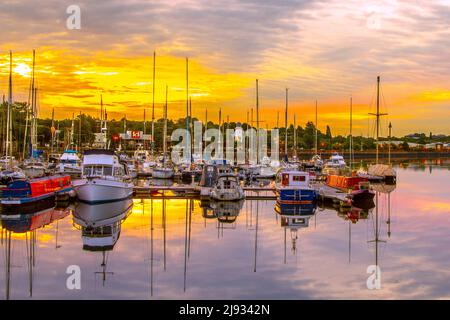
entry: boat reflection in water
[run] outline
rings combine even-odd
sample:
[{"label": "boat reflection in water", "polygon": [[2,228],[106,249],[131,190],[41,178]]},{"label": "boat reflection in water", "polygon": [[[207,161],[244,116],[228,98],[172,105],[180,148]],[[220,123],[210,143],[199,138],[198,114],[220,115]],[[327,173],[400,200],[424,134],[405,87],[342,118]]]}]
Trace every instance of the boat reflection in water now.
[{"label": "boat reflection in water", "polygon": [[80,202],[76,204],[73,214],[74,223],[81,228],[82,233],[83,247],[84,250],[95,251],[99,251],[112,250],[120,235],[120,230],[122,222],[126,219],[131,212],[133,202],[130,198],[125,200],[95,205]]},{"label": "boat reflection in water", "polygon": [[291,250],[295,255],[297,251],[298,229],[309,228],[309,222],[310,218],[314,216],[317,208],[317,203],[313,203],[305,204],[298,204],[294,205],[288,204],[283,204],[277,203],[275,210],[279,215],[281,219],[281,227],[284,228],[284,263],[286,263],[287,231],[288,229],[290,231],[291,243]]},{"label": "boat reflection in water", "polygon": [[94,274],[101,274],[102,278],[102,285],[105,285],[107,274],[113,275],[113,272],[107,272],[107,264],[108,256],[107,252],[113,250],[120,236],[122,222],[128,217],[132,210],[133,204],[132,198],[119,201],[93,205],[81,202],[76,204],[73,214],[73,220],[75,225],[81,229],[82,240],[83,244],[83,250],[95,252],[102,252],[101,271]]},{"label": "boat reflection in water", "polygon": [[11,282],[12,274],[11,270],[12,264],[11,260],[12,256],[11,246],[12,240],[14,234],[25,234],[28,275],[28,291],[29,297],[33,297],[33,287],[34,269],[36,265],[37,232],[37,230],[56,222],[55,249],[61,248],[58,244],[58,221],[64,218],[70,214],[71,210],[67,207],[63,208],[50,208],[33,213],[12,215],[6,214],[1,214],[1,236],[2,242],[5,246],[5,275],[6,273],[5,288],[6,300],[9,300],[11,295]]},{"label": "boat reflection in water", "polygon": [[209,206],[212,210],[214,215],[220,223],[234,223],[239,215],[241,209],[242,209],[244,203],[244,199],[239,201],[232,202],[228,201],[211,201]]}]

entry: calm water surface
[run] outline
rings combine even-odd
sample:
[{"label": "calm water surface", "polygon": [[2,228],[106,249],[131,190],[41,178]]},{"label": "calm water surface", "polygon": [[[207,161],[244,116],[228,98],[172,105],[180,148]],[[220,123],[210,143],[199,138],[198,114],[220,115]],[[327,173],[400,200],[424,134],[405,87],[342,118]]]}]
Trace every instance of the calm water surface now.
[{"label": "calm water surface", "polygon": [[[230,299],[234,298],[247,299],[341,299],[450,298],[450,162],[433,160],[404,164],[397,168],[398,183],[395,189],[386,186],[377,188],[377,207],[366,212],[353,211],[348,213],[341,213],[331,208],[317,208],[314,215],[287,219],[275,212],[275,201],[246,201],[233,207],[203,207],[199,201],[182,199],[164,200],[136,199],[118,204],[93,207],[77,204],[65,210],[50,210],[32,219],[15,222],[2,220],[0,274],[0,294],[3,299],[50,299]],[[78,265],[81,271],[81,290],[70,290],[66,288],[67,268],[71,265]],[[367,266],[378,264],[381,270],[381,290],[368,290],[366,283],[368,277]],[[232,214],[228,216],[221,216],[224,211]]]}]

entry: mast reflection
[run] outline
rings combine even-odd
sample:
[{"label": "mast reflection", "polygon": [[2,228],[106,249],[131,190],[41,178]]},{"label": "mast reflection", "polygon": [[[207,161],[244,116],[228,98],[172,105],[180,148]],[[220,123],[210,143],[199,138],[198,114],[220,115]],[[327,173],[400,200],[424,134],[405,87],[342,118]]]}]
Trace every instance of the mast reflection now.
[{"label": "mast reflection", "polygon": [[[1,244],[5,246],[5,274],[6,278],[5,285],[5,296],[6,300],[9,300],[11,295],[11,269],[13,266],[11,261],[12,247],[12,236],[15,234],[25,234],[26,256],[28,275],[28,293],[29,297],[33,297],[33,290],[34,270],[36,263],[37,231],[42,228],[64,218],[70,214],[71,210],[67,208],[50,208],[33,213],[10,215],[12,214],[7,214],[1,215]],[[58,230],[56,227],[56,240],[57,242]],[[54,247],[58,248],[57,243]]]}]

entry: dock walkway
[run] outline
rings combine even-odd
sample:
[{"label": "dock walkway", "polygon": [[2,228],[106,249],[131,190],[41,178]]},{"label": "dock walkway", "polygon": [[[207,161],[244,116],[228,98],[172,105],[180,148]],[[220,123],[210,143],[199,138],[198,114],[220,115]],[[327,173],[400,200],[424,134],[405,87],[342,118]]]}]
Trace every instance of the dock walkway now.
[{"label": "dock walkway", "polygon": [[[201,198],[199,199],[209,198],[209,193],[211,189],[194,185],[183,185],[161,186],[156,186],[135,186],[134,191],[136,196],[146,198],[172,198],[176,199],[189,197],[194,198]],[[247,200],[276,200],[275,188],[271,186],[255,187],[251,186],[247,186],[243,188]],[[324,200],[329,200],[341,203],[347,202],[347,194],[344,192],[334,188],[329,187],[322,183],[316,183],[314,186],[318,192],[321,199]]]}]

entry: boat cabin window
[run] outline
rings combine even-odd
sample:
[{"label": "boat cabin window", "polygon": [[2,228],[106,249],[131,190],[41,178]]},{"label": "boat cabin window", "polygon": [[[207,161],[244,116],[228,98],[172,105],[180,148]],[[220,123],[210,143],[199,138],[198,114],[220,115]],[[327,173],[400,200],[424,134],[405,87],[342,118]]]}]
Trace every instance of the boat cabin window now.
[{"label": "boat cabin window", "polygon": [[93,165],[91,166],[85,166],[83,170],[83,175],[88,176],[112,176],[113,170],[111,166]]},{"label": "boat cabin window", "polygon": [[289,185],[289,174],[282,174],[282,185]]},{"label": "boat cabin window", "polygon": [[293,181],[298,182],[304,182],[306,181],[306,177],[303,175],[295,175],[297,176],[293,176]]},{"label": "boat cabin window", "polygon": [[231,187],[231,180],[225,180],[223,181],[224,189],[230,189]]}]

